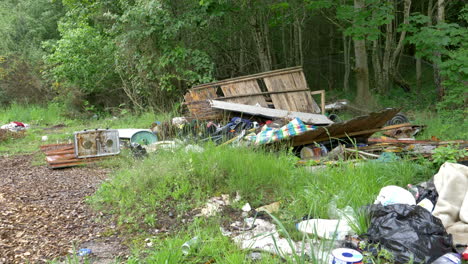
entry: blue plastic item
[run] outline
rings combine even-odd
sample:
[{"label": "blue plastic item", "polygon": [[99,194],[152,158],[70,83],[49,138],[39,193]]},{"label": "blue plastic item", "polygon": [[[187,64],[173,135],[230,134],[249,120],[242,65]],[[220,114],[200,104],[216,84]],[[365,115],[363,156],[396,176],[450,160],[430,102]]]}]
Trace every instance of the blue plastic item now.
[{"label": "blue plastic item", "polygon": [[79,256],[83,256],[90,255],[92,252],[92,250],[88,248],[83,248],[79,250],[77,254]]}]

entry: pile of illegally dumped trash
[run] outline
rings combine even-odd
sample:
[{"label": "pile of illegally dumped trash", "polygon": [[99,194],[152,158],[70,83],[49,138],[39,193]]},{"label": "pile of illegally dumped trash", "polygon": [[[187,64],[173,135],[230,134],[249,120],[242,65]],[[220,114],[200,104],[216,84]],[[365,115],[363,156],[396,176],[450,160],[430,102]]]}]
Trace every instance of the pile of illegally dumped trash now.
[{"label": "pile of illegally dumped trash", "polygon": [[[184,95],[184,116],[156,122],[143,129],[121,129],[115,130],[101,129],[76,132],[74,143],[41,146],[46,155],[50,168],[58,168],[93,162],[107,156],[120,154],[120,147],[130,147],[138,158],[161,148],[178,146],[199,151],[204,142],[211,141],[219,145],[237,145],[274,147],[280,144],[292,148],[302,158],[302,164],[315,165],[333,162],[337,160],[352,160],[379,159],[384,161],[404,155],[430,157],[436,147],[451,144],[457,144],[457,148],[466,149],[468,141],[457,141],[443,142],[436,139],[428,140],[415,140],[414,136],[422,130],[424,126],[411,124],[398,108],[389,108],[376,112],[365,111],[358,109],[362,115],[344,122],[336,114],[324,112],[351,107],[351,103],[340,101],[325,106],[325,90],[310,91],[301,67],[292,67],[195,86]],[[373,134],[380,131],[388,137],[370,138]],[[313,99],[314,95],[320,95],[320,105]]]},{"label": "pile of illegally dumped trash", "polygon": [[[305,257],[324,263],[375,263],[380,260],[386,263],[461,263],[461,259],[468,260],[468,166],[452,163],[445,163],[430,181],[414,185],[408,185],[406,189],[398,186],[387,186],[381,189],[373,204],[365,206],[357,212],[350,207],[341,209],[331,206],[335,219],[306,219],[296,224],[296,229],[305,235],[301,241],[294,241],[279,220],[273,216],[281,210],[278,202],[258,208],[252,209],[248,203],[242,207],[244,221],[236,221],[227,227],[221,227],[222,235],[229,236],[240,248],[254,252],[268,252],[284,258]],[[199,215],[209,217],[222,211],[222,207],[230,205],[229,195],[210,199]],[[370,220],[365,230],[359,230],[360,235],[356,233],[357,218],[363,213]],[[251,257],[256,259],[261,258],[261,254],[251,253]],[[237,195],[233,201],[241,200]]]}]

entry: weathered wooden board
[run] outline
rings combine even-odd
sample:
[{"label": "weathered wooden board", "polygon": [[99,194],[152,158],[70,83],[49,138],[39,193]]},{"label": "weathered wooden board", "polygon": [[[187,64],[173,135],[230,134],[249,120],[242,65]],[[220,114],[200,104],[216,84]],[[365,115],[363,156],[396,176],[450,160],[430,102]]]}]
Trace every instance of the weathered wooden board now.
[{"label": "weathered wooden board", "polygon": [[[319,113],[320,109],[311,96],[310,92],[298,92],[294,93],[290,93],[272,94],[271,97],[275,108],[301,112]],[[302,72],[302,70],[281,75],[276,75],[263,78],[264,81],[268,90],[272,92],[307,89],[307,84]]]},{"label": "weathered wooden board", "polygon": [[[186,106],[190,113],[189,118],[196,118],[202,120],[206,120],[213,117],[221,118],[220,112],[212,111],[203,103],[198,102],[211,99],[222,100],[228,102],[250,105],[257,105],[290,111],[309,113],[320,113],[321,109],[313,99],[301,67],[294,67],[283,69],[260,73],[247,76],[243,76],[193,87],[184,97]],[[325,96],[322,96],[323,101]]]},{"label": "weathered wooden board", "polygon": [[324,115],[283,110],[281,109],[274,109],[256,106],[247,105],[221,101],[215,100],[210,100],[211,107],[216,109],[220,109],[229,111],[243,113],[270,118],[297,118],[301,119],[305,123],[309,124],[324,125],[328,125],[334,123]]},{"label": "weathered wooden board", "polygon": [[[222,85],[221,88],[223,92],[226,97],[230,96],[245,95],[250,94],[261,93],[261,90],[258,84],[257,80],[249,80],[245,81],[241,81],[241,82]],[[226,101],[243,104],[252,105],[260,104],[261,106],[266,107],[267,105],[265,98],[261,95],[255,95],[253,96],[249,96],[237,98],[233,98]]]}]

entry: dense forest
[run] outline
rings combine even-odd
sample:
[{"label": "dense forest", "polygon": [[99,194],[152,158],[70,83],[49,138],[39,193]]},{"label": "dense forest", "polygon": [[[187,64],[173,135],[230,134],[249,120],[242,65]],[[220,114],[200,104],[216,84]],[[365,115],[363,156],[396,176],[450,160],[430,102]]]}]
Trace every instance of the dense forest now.
[{"label": "dense forest", "polygon": [[7,104],[12,102],[41,104],[53,101],[66,105],[71,109],[81,110],[85,107],[104,110],[122,106],[138,111],[143,109],[170,110],[179,105],[184,92],[194,84],[293,66],[302,65],[311,90],[325,89],[327,93],[344,96],[371,107],[378,99],[396,94],[418,98],[429,98],[430,109],[459,120],[466,117],[468,73],[468,6],[465,1],[445,0],[238,0],[1,0],[0,8],[0,103]]}]

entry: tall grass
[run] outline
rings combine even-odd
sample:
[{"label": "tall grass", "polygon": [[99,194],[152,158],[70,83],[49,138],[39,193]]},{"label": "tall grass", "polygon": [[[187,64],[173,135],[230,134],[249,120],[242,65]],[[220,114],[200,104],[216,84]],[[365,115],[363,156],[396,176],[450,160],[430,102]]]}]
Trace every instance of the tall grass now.
[{"label": "tall grass", "polygon": [[414,114],[414,123],[417,124],[426,125],[422,133],[418,135],[418,139],[431,139],[433,136],[438,138],[441,140],[468,140],[468,122],[464,122],[448,120],[441,117],[433,113],[429,112],[419,112]]},{"label": "tall grass", "polygon": [[67,109],[63,105],[56,103],[50,103],[46,106],[32,105],[25,105],[16,103],[12,103],[12,104],[4,108],[0,108],[0,121],[2,124],[11,122],[16,121],[38,125],[53,125],[61,123],[68,123],[72,121],[65,116]]},{"label": "tall grass", "polygon": [[309,208],[313,208],[316,217],[327,218],[329,205],[334,196],[339,209],[348,205],[356,209],[373,201],[381,188],[387,185],[397,185],[402,186],[428,179],[433,175],[431,170],[425,167],[411,162],[401,161],[393,163],[385,163],[369,162],[358,165],[347,164],[312,173],[303,168],[295,168],[294,159],[289,153],[273,153],[261,150],[254,150],[245,148],[219,147],[206,144],[204,153],[185,152],[183,148],[172,152],[162,152],[152,155],[143,161],[127,162],[109,181],[104,183],[90,201],[100,209],[108,209],[130,222],[142,220],[149,214],[154,214],[168,206],[168,201],[181,212],[186,211],[204,202],[206,198],[224,193],[233,194],[237,192],[254,207],[276,201],[282,201],[285,220],[296,221],[307,214]]}]

